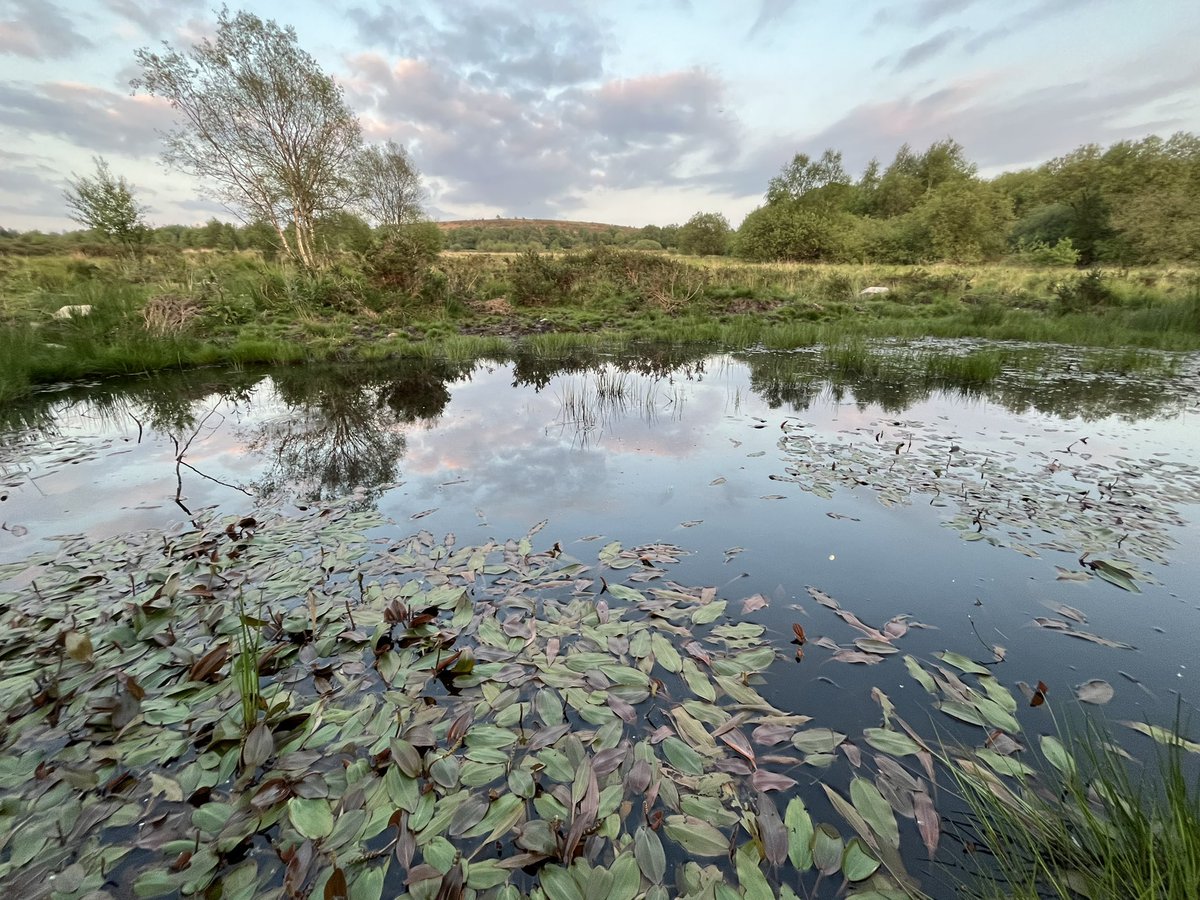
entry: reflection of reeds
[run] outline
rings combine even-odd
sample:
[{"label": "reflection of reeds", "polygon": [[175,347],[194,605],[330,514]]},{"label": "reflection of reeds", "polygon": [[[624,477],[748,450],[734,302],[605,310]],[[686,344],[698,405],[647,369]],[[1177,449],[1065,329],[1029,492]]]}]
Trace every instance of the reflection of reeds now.
[{"label": "reflection of reeds", "polygon": [[560,408],[555,422],[561,430],[573,432],[574,440],[585,446],[620,420],[635,414],[644,422],[652,423],[658,419],[661,409],[670,409],[673,416],[681,413],[684,394],[676,388],[666,400],[660,400],[661,380],[639,377],[612,366],[603,366],[563,380],[557,396]]}]

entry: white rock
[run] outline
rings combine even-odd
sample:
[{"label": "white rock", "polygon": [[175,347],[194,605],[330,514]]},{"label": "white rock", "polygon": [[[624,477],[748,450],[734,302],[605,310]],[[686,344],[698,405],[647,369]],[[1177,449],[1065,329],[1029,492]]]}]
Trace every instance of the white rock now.
[{"label": "white rock", "polygon": [[90,315],[93,309],[93,305],[67,305],[60,307],[52,316],[57,319],[68,319]]},{"label": "white rock", "polygon": [[890,289],[885,286],[872,286],[864,289],[860,292],[859,296],[884,294],[888,293]]}]

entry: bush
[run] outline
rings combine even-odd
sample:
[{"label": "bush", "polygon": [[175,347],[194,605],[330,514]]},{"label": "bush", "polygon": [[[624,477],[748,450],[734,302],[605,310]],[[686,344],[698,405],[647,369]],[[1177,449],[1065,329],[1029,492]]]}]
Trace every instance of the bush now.
[{"label": "bush", "polygon": [[1017,255],[1019,260],[1030,265],[1044,267],[1068,267],[1077,265],[1081,255],[1074,247],[1070,237],[1063,237],[1052,246],[1042,241],[1037,241],[1027,244],[1023,242],[1018,245]]},{"label": "bush", "polygon": [[1052,289],[1057,301],[1057,310],[1061,313],[1078,313],[1101,307],[1114,305],[1116,301],[1116,294],[1101,270],[1093,269],[1080,279],[1055,284]]},{"label": "bush", "polygon": [[566,300],[575,284],[578,274],[575,257],[556,259],[539,253],[533,250],[528,250],[509,262],[507,274],[512,291],[512,298],[517,304],[538,306],[557,303]]},{"label": "bush", "polygon": [[390,228],[374,241],[367,255],[366,268],[373,284],[378,287],[395,291],[415,297],[420,291],[433,263],[437,260],[442,248],[442,235],[436,224],[431,222],[422,222],[415,224]]}]

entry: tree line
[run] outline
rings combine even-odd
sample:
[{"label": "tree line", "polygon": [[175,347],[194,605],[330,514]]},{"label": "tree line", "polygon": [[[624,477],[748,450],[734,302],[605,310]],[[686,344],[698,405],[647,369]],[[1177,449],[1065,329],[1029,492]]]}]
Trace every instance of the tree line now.
[{"label": "tree line", "polygon": [[1200,138],[1188,132],[1119,142],[1105,149],[1091,143],[1039,166],[983,179],[958,143],[948,138],[919,153],[904,144],[886,168],[873,159],[856,180],[845,171],[840,151],[829,149],[816,159],[798,153],[768,184],[764,203],[748,215],[736,232],[727,231],[724,250],[747,259],[837,262],[863,261],[904,264],[938,261],[979,262],[1014,256],[1040,264],[1131,265],[1200,261]]}]

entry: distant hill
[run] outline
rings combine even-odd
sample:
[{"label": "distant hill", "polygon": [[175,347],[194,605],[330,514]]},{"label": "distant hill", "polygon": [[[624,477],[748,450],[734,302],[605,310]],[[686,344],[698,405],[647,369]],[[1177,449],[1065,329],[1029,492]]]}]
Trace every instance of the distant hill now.
[{"label": "distant hill", "polygon": [[651,227],[642,229],[601,223],[564,220],[517,218],[493,218],[444,221],[437,223],[443,236],[444,250],[474,250],[498,252],[519,252],[527,250],[567,250],[605,245],[614,246],[636,246],[640,249],[661,249],[665,244],[663,229]]},{"label": "distant hill", "polygon": [[442,230],[451,231],[464,228],[501,229],[520,229],[524,228],[541,229],[553,227],[566,231],[591,232],[606,232],[614,230],[630,233],[638,231],[637,227],[580,221],[514,218],[490,218],[488,219],[476,219],[441,221],[436,223]]}]

